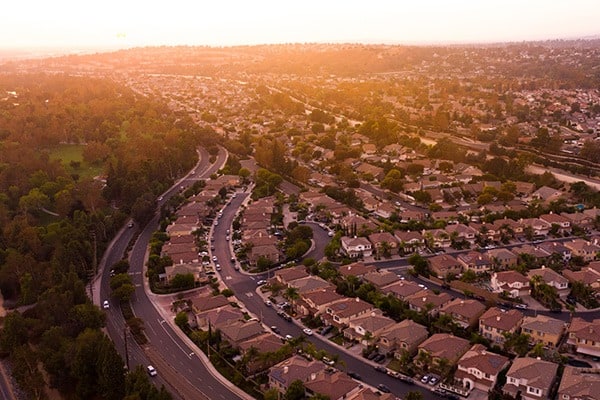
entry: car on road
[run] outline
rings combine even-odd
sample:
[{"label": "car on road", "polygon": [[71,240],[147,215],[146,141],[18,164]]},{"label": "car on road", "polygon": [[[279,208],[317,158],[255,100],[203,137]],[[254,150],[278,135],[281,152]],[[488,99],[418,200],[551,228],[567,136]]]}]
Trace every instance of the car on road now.
[{"label": "car on road", "polygon": [[104,300],[103,303],[103,309],[109,309],[110,305],[109,307],[109,302],[108,300]]},{"label": "car on road", "polygon": [[421,382],[425,384],[427,384],[429,381],[430,377],[429,375],[425,375],[421,378]]},{"label": "car on road", "polygon": [[383,366],[379,365],[377,366],[375,366],[374,369],[379,372],[386,373],[387,375],[387,368]]},{"label": "car on road", "polygon": [[285,336],[285,340],[289,341],[293,339],[293,336],[288,334],[286,335]]},{"label": "car on road", "polygon": [[384,384],[379,384],[378,386],[377,384],[377,389],[382,392],[385,393],[389,393],[392,391]]},{"label": "car on road", "polygon": [[257,286],[259,286],[263,285],[267,283],[266,280],[260,280],[258,281],[257,282]]},{"label": "car on road", "polygon": [[158,197],[158,201],[162,201],[163,200],[163,196],[159,196],[161,197]]},{"label": "car on road", "polygon": [[152,365],[148,365],[147,367],[147,371],[150,376],[152,377],[157,376],[157,371]]},{"label": "car on road", "polygon": [[129,222],[127,226],[129,227],[127,228],[131,228],[135,225],[134,224],[133,222]]},{"label": "car on road", "polygon": [[277,334],[281,333],[280,332],[280,330],[276,327],[278,326],[274,326],[274,325],[270,327],[271,331]]},{"label": "car on road", "polygon": [[515,308],[520,309],[526,310],[529,307],[527,306],[529,305],[525,304],[518,303],[514,305]]},{"label": "car on road", "polygon": [[291,316],[286,313],[282,311],[278,311],[277,314],[285,320],[289,322],[293,321],[292,320]]},{"label": "car on road", "polygon": [[303,333],[309,336],[312,336],[313,335],[313,331],[312,330],[308,328],[304,328],[303,331]]},{"label": "car on road", "polygon": [[215,262],[218,260],[216,256],[214,254],[212,257],[212,261]]},{"label": "car on road", "polygon": [[217,271],[221,271],[222,269],[219,263],[217,263],[215,264],[215,268]]},{"label": "car on road", "polygon": [[334,232],[333,231],[329,231],[328,234],[329,237],[333,237],[334,236]]},{"label": "car on road", "polygon": [[226,241],[229,241],[229,236],[226,236],[225,240],[226,238]]},{"label": "car on road", "polygon": [[436,385],[439,381],[439,379],[435,376],[431,376],[428,381],[428,384],[432,386]]},{"label": "car on road", "polygon": [[330,366],[333,366],[335,363],[336,362],[332,360],[327,357],[323,357],[321,360],[326,364]]},{"label": "car on road", "polygon": [[265,303],[266,306],[270,307],[272,306],[272,302],[270,300],[266,300]]}]

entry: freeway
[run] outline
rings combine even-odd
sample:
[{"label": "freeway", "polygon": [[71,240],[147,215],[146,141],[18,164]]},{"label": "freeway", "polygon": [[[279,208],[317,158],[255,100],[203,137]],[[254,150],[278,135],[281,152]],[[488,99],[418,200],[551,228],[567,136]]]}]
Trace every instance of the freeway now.
[{"label": "freeway", "polygon": [[[153,301],[147,294],[145,288],[144,268],[148,244],[152,234],[158,228],[159,216],[158,213],[140,232],[130,253],[130,274],[136,289],[131,303],[135,315],[144,320],[145,331],[149,343],[142,349],[130,338],[125,342],[124,337],[128,337],[124,321],[118,307],[112,305],[107,311],[107,330],[118,350],[128,358],[129,366],[154,364],[158,371],[158,376],[152,379],[169,388],[175,399],[246,399],[233,384],[224,384],[213,375],[196,354],[196,349],[175,332],[169,321],[165,321],[154,306]],[[187,187],[199,179],[205,179],[222,167],[227,157],[226,153],[222,148],[214,164],[208,164],[209,155],[203,150],[199,150],[200,159],[195,169],[183,179],[162,195],[159,204],[165,201],[183,187]],[[106,253],[103,265],[111,265],[121,259],[137,228],[136,226],[121,232]],[[110,295],[108,268],[104,268],[101,281],[99,299],[108,299]]]}]

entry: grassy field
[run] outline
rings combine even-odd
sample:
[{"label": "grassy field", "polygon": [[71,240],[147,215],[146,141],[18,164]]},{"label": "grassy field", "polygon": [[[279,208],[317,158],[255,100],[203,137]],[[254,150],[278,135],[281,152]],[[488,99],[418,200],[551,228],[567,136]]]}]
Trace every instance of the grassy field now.
[{"label": "grassy field", "polygon": [[[50,150],[50,159],[55,160],[61,160],[62,163],[67,171],[72,174],[77,174],[83,178],[93,177],[99,175],[103,172],[101,167],[91,166],[84,162],[82,154],[84,146],[82,145],[72,145],[60,145],[51,149]],[[77,163],[79,165],[73,165]]]}]

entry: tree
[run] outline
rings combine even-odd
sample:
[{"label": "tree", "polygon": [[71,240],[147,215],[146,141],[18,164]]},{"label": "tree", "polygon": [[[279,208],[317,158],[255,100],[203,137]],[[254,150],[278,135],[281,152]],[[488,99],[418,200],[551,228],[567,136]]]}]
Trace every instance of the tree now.
[{"label": "tree", "polygon": [[195,286],[195,279],[193,273],[188,273],[184,274],[177,274],[171,279],[170,283],[172,288],[181,290],[190,289]]},{"label": "tree", "polygon": [[417,391],[409,391],[404,398],[404,400],[423,400],[424,398],[422,393]]},{"label": "tree", "polygon": [[305,386],[301,380],[294,380],[289,386],[284,395],[284,400],[301,400],[305,398]]},{"label": "tree", "polygon": [[290,302],[291,309],[294,310],[294,302],[300,298],[300,296],[298,292],[298,289],[294,287],[288,287],[285,291],[284,295]]},{"label": "tree", "polygon": [[263,393],[263,400],[278,400],[279,398],[279,393],[276,388],[270,388]]},{"label": "tree", "polygon": [[185,331],[189,326],[188,316],[187,312],[183,311],[182,311],[178,313],[177,314],[175,318],[175,324],[181,329]]},{"label": "tree", "polygon": [[382,188],[386,188],[395,193],[397,193],[402,190],[403,185],[403,181],[402,174],[399,170],[395,169],[391,169],[386,175],[384,179],[382,180],[381,185]]}]

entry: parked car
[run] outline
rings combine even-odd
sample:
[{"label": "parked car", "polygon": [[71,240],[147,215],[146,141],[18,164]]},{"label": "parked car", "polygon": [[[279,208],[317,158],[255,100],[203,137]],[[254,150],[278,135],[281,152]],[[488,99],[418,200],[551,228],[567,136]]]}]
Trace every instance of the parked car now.
[{"label": "parked car", "polygon": [[153,377],[157,375],[157,371],[156,370],[152,365],[148,365],[147,367],[147,371],[150,376]]},{"label": "parked car", "polygon": [[293,339],[293,336],[288,334],[285,336],[285,340],[289,341]]},{"label": "parked car", "polygon": [[430,376],[429,381],[428,379],[428,384],[433,386],[437,384],[439,381],[439,379],[435,376]]},{"label": "parked car", "polygon": [[270,327],[271,331],[277,334],[281,333],[280,332],[278,328],[276,327],[278,326],[274,326],[274,325]]},{"label": "parked car", "polygon": [[386,356],[382,354],[379,354],[375,356],[373,360],[374,361],[378,363],[382,363],[386,358]]},{"label": "parked car", "polygon": [[425,384],[427,384],[430,378],[430,376],[428,375],[424,375],[421,379],[420,381]]},{"label": "parked car", "polygon": [[303,331],[303,333],[309,336],[312,336],[313,335],[313,331],[312,330],[308,328],[304,328]]},{"label": "parked car", "polygon": [[332,325],[328,325],[324,327],[323,327],[320,332],[321,335],[325,335],[329,333],[333,328],[333,326]]},{"label": "parked car", "polygon": [[385,393],[389,393],[392,391],[384,384],[379,384],[378,386],[377,384],[377,389],[382,392]]},{"label": "parked car", "polygon": [[263,285],[267,283],[266,280],[260,280],[258,281],[257,282],[257,286],[259,286]]},{"label": "parked car", "polygon": [[352,378],[356,380],[361,380],[362,382],[362,377],[357,373],[352,371],[347,372],[347,374]]},{"label": "parked car", "polygon": [[327,357],[323,357],[322,360],[325,364],[332,366],[335,364],[335,361],[332,360]]},{"label": "parked car", "polygon": [[103,303],[103,309],[109,309],[110,305],[109,307],[109,302],[108,300],[104,300]]},{"label": "parked car", "polygon": [[384,373],[387,373],[387,368],[386,368],[383,366],[379,365],[374,367],[376,371]]}]

